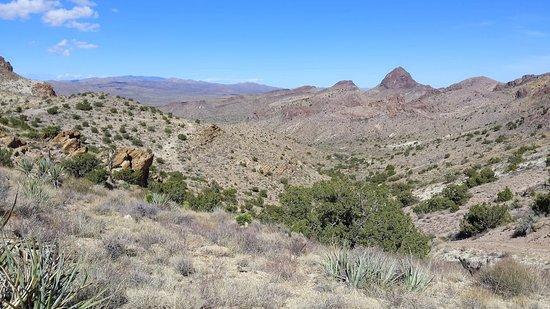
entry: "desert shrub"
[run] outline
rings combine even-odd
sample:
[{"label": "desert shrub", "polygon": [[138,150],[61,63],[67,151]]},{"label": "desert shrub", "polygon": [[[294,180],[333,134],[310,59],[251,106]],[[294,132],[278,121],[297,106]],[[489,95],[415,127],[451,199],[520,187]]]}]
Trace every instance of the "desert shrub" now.
[{"label": "desert shrub", "polygon": [[511,200],[513,197],[513,192],[509,189],[511,188],[506,187],[503,191],[498,192],[497,195],[496,201],[499,202],[505,202]]},{"label": "desert shrub", "polygon": [[458,211],[459,208],[458,205],[448,198],[440,195],[437,195],[413,207],[413,211],[416,213],[429,213],[448,209],[453,212]]},{"label": "desert shrub", "polygon": [[537,195],[531,207],[535,213],[547,216],[548,215],[550,214],[550,193],[546,193]]},{"label": "desert shrub", "polygon": [[48,138],[52,138],[56,136],[61,130],[59,126],[51,125],[46,127],[45,127],[41,130],[41,134],[43,138],[47,139]]},{"label": "desert shrub", "polygon": [[77,103],[75,106],[75,108],[79,110],[88,111],[92,110],[92,106],[86,99],[82,101]]},{"label": "desert shrub", "polygon": [[385,287],[389,287],[400,284],[413,291],[422,291],[431,283],[434,277],[428,270],[412,260],[402,261],[391,255],[370,249],[360,249],[352,250],[343,249],[330,252],[326,254],[323,260],[323,265],[327,274],[328,275],[346,282],[351,286],[357,288],[364,288],[368,286],[375,285]]},{"label": "desert shrub", "polygon": [[180,274],[185,277],[186,277],[194,273],[195,271],[192,260],[188,257],[187,256],[183,256],[183,257],[178,258],[175,263],[175,267],[179,274]]},{"label": "desert shrub", "polygon": [[101,161],[91,153],[85,153],[83,154],[79,154],[69,159],[63,160],[62,165],[66,171],[75,177],[81,178],[85,176],[89,173],[98,168],[101,163]]},{"label": "desert shrub", "polygon": [[122,169],[118,171],[114,171],[112,175],[113,179],[120,180],[121,180],[129,184],[140,185],[142,184],[142,175],[141,171],[137,170],[129,169]]},{"label": "desert shrub", "polygon": [[540,285],[540,279],[534,271],[518,263],[512,259],[505,259],[498,262],[494,265],[486,269],[481,271],[478,280],[480,284],[495,293],[504,297],[512,297],[522,295],[527,295],[537,291]]},{"label": "desert shrub", "polygon": [[471,207],[468,213],[465,214],[461,222],[461,227],[460,234],[464,237],[469,237],[483,232],[489,229],[495,228],[511,221],[511,217],[506,206],[504,205],[491,205],[485,203],[481,204],[477,204]]},{"label": "desert shrub", "polygon": [[12,150],[5,148],[0,148],[0,165],[6,167],[13,167],[12,154],[13,154]]},{"label": "desert shrub", "polygon": [[57,106],[53,106],[49,108],[48,107],[47,112],[49,114],[54,115],[59,113],[59,108]]},{"label": "desert shrub", "polygon": [[194,195],[190,195],[188,200],[189,204],[189,208],[196,211],[205,211],[209,212],[214,210],[218,208],[222,209],[235,202],[234,194],[227,194],[226,190],[223,190],[223,188],[214,182],[209,187],[205,188],[198,193]]},{"label": "desert shrub", "polygon": [[475,168],[471,168],[464,173],[469,177],[466,181],[466,185],[471,188],[477,186],[494,181],[497,179],[494,172],[491,168],[487,167],[483,168],[484,169],[479,170]]},{"label": "desert shrub", "polygon": [[173,201],[180,204],[187,200],[190,195],[190,193],[187,188],[184,175],[179,172],[173,172],[169,174],[168,178],[161,182],[153,181],[149,183],[149,189],[153,192],[167,195]]},{"label": "desert shrub", "polygon": [[267,213],[273,215],[272,220],[276,220],[285,224],[293,231],[301,233],[308,237],[312,237],[324,243],[337,243],[341,244],[371,246],[380,246],[384,251],[399,252],[423,256],[429,252],[429,238],[416,229],[410,217],[403,212],[399,204],[391,196],[390,192],[386,186],[362,182],[355,182],[340,178],[327,181],[316,182],[312,187],[291,186],[287,187],[285,192],[280,196],[281,210],[268,210]]},{"label": "desert shrub", "polygon": [[81,265],[72,263],[59,253],[55,247],[21,241],[5,243],[0,247],[0,273],[3,283],[9,282],[9,284],[2,284],[2,307],[25,308],[98,308],[106,299],[100,294],[87,294],[83,292],[93,285],[81,269]]},{"label": "desert shrub", "polygon": [[451,185],[446,187],[442,192],[442,196],[446,197],[457,205],[460,206],[465,204],[471,196],[472,195],[468,192],[468,188],[469,187],[464,184],[454,184],[456,185]]},{"label": "desert shrub", "polygon": [[412,193],[412,187],[413,186],[408,183],[397,183],[391,186],[391,188],[392,194],[396,197],[397,201],[401,203],[402,207],[406,207],[411,205],[417,202],[418,200]]},{"label": "desert shrub", "polygon": [[85,174],[85,178],[91,182],[95,184],[101,184],[105,183],[108,179],[109,175],[109,172],[104,168],[100,167],[92,170]]},{"label": "desert shrub", "polygon": [[236,216],[235,219],[238,224],[242,226],[245,226],[251,223],[253,218],[251,214],[247,212],[245,213],[243,213]]},{"label": "desert shrub", "polygon": [[177,136],[179,140],[183,141],[187,140],[187,135],[182,133],[179,133],[181,134],[177,134],[179,135]]}]

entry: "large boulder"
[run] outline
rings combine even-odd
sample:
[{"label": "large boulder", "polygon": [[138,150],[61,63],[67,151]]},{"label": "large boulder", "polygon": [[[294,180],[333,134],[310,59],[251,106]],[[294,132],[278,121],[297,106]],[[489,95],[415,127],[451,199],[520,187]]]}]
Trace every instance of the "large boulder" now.
[{"label": "large boulder", "polygon": [[81,135],[79,131],[73,130],[68,130],[66,131],[62,131],[49,142],[53,145],[61,147],[62,151],[66,154],[70,156],[74,156],[80,154],[87,153],[87,147],[82,144],[81,139]]},{"label": "large boulder", "polygon": [[111,167],[115,169],[119,168],[124,170],[129,169],[140,172],[141,179],[141,183],[146,185],[149,174],[149,169],[153,162],[154,155],[150,150],[134,148],[125,147],[117,150],[113,158]]},{"label": "large boulder", "polygon": [[31,91],[34,96],[43,97],[54,97],[57,95],[56,94],[52,86],[46,83],[37,83],[32,86]]}]

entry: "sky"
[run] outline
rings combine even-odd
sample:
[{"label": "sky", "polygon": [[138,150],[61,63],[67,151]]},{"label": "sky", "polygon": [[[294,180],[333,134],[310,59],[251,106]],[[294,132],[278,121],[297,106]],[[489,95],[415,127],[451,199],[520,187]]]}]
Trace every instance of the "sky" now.
[{"label": "sky", "polygon": [[74,79],[98,76],[136,75],[185,78],[225,83],[254,82],[289,88],[304,85],[329,86],[340,80],[352,80],[361,87],[374,87],[393,67],[404,66],[418,82],[440,87],[471,77],[483,75],[502,81],[508,81],[526,74],[538,74],[550,71],[550,1],[539,0],[519,1],[399,1],[335,0],[331,1],[281,0],[172,1],[26,0],[0,0],[0,55],[10,61],[18,73],[34,79]]}]

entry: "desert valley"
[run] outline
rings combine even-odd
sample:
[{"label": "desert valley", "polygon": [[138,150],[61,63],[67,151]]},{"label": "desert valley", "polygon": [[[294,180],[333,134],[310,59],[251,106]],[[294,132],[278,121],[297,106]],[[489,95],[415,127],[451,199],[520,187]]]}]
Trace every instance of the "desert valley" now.
[{"label": "desert valley", "polygon": [[[232,93],[177,89],[189,93],[185,101],[174,101],[170,95],[163,97],[163,86],[141,84],[137,89],[132,77],[116,83],[116,90],[130,95],[109,94],[114,78],[93,83],[72,81],[49,84],[28,80],[16,74],[10,62],[0,57],[2,192],[5,242],[2,271],[3,284],[19,271],[26,274],[30,267],[55,267],[58,272],[68,271],[56,259],[61,255],[81,266],[89,281],[63,276],[66,285],[57,297],[77,306],[145,308],[272,307],[463,307],[467,308],[547,306],[550,263],[549,175],[550,117],[550,74],[528,75],[503,83],[484,77],[473,77],[439,89],[418,83],[403,67],[392,69],[375,88],[362,90],[351,81],[342,81],[329,88],[306,86],[293,89],[273,89],[260,85],[233,88]],[[3,286],[2,303],[30,301],[23,290],[16,290],[23,281]],[[27,254],[44,255],[28,266],[18,252],[27,252],[30,239],[39,247]],[[143,92],[164,100],[145,103],[138,100]],[[36,296],[45,292],[36,285]]]}]

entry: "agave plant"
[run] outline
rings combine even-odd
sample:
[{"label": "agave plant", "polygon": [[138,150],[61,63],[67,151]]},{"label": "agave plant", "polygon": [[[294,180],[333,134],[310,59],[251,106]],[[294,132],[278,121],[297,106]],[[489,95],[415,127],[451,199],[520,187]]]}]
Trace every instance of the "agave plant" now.
[{"label": "agave plant", "polygon": [[168,195],[167,194],[157,193],[151,193],[146,196],[146,201],[149,203],[160,207],[165,206],[169,203],[170,199]]},{"label": "agave plant", "polygon": [[6,308],[98,308],[106,299],[100,293],[85,299],[78,298],[83,290],[91,286],[86,275],[81,272],[78,264],[68,262],[62,254],[58,254],[55,247],[40,245],[27,241],[14,241],[2,240],[3,244],[0,250],[0,307]]},{"label": "agave plant", "polygon": [[434,280],[434,276],[430,274],[429,269],[422,266],[415,262],[410,258],[404,261],[402,266],[403,272],[403,281],[405,286],[410,290],[416,292],[425,290],[429,284]]},{"label": "agave plant", "polygon": [[49,169],[48,172],[49,180],[55,188],[58,188],[61,184],[62,177],[64,170],[62,166],[54,164],[52,164]]},{"label": "agave plant", "polygon": [[42,158],[37,161],[37,174],[38,178],[43,179],[43,180],[48,178],[49,176],[49,172],[53,165],[53,163],[48,159],[46,158]]},{"label": "agave plant", "polygon": [[34,162],[31,160],[27,158],[23,158],[19,161],[18,165],[18,169],[22,172],[27,176],[30,176],[34,167]]}]

